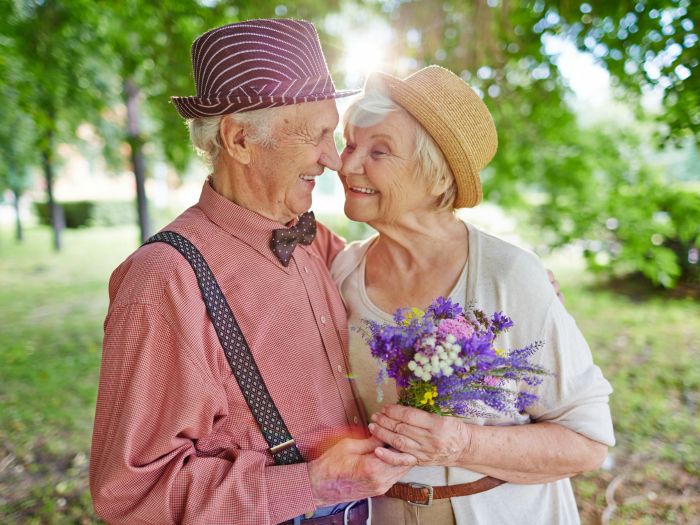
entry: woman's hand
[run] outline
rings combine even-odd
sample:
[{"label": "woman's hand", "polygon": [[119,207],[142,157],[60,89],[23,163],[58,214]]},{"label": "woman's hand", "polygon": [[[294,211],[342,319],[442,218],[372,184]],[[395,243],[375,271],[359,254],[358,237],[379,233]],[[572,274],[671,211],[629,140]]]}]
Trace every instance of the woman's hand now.
[{"label": "woman's hand", "polygon": [[[375,437],[399,451],[415,456],[420,466],[455,466],[460,458],[467,454],[471,444],[471,436],[468,424],[457,418],[432,414],[413,408],[397,405],[385,405],[380,412],[372,415],[369,430]],[[385,449],[378,449],[374,452],[381,458],[382,454],[392,452]]]}]

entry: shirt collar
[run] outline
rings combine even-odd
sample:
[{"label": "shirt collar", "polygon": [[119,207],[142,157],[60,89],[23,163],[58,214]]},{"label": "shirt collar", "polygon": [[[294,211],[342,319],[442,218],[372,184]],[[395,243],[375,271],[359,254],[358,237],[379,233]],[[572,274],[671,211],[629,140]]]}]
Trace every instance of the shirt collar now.
[{"label": "shirt collar", "polygon": [[267,258],[288,273],[290,269],[282,265],[270,248],[270,241],[273,230],[290,226],[297,222],[298,218],[286,225],[238,205],[216,192],[211,184],[211,177],[205,181],[199,200],[198,206],[208,219],[228,233],[238,238]]}]

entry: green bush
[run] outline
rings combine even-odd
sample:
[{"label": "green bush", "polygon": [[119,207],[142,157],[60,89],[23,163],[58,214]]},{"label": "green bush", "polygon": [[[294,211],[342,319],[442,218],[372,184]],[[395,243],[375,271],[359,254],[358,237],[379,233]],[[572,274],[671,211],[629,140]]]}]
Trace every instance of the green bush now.
[{"label": "green bush", "polygon": [[[69,201],[58,204],[63,208],[66,228],[76,228],[88,226],[111,226],[131,224],[136,223],[136,213],[134,201]],[[41,225],[51,225],[48,203],[44,202],[35,202],[34,206]]]},{"label": "green bush", "polygon": [[[71,201],[69,202],[57,203],[62,207],[64,216],[65,227],[70,228],[78,228],[88,226],[95,206],[93,202],[89,201]],[[48,202],[34,202],[35,208],[41,224],[50,225],[51,221]]]},{"label": "green bush", "polygon": [[569,242],[580,243],[589,268],[597,272],[615,276],[641,274],[655,285],[672,288],[679,283],[700,283],[700,194],[686,189],[661,182],[647,179],[627,184],[621,183],[577,205],[540,210],[542,217],[546,217],[546,227],[555,239],[553,245],[561,245]]}]

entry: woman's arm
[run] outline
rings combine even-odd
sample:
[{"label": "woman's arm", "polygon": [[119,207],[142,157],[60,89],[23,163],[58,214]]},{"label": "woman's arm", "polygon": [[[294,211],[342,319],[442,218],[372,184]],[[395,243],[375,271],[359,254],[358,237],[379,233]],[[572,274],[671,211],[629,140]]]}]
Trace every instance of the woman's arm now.
[{"label": "woman's arm", "polygon": [[[373,415],[370,430],[374,436],[398,450],[416,456],[419,465],[432,465],[461,467],[513,483],[526,484],[538,484],[554,481],[599,468],[606,456],[608,447],[556,423],[545,422],[512,426],[480,426],[468,424],[458,418],[438,416],[415,409],[396,405],[386,405],[381,412]],[[375,453],[380,456],[390,452],[379,448]]]}]

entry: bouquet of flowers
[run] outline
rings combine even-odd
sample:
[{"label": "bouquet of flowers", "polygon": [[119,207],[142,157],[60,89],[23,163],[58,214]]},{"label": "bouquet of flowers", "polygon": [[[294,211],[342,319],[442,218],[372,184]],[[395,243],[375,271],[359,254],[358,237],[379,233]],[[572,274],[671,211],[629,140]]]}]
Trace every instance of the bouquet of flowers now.
[{"label": "bouquet of flowers", "polygon": [[[369,330],[364,334],[373,355],[381,364],[377,379],[378,386],[389,377],[394,379],[399,389],[399,403],[437,414],[467,417],[493,417],[499,414],[520,413],[537,399],[533,393],[512,389],[516,381],[523,381],[531,387],[541,383],[542,377],[549,374],[548,370],[531,363],[530,359],[541,346],[542,342],[535,342],[521,349],[507,350],[496,348],[495,337],[513,326],[512,320],[499,311],[490,316],[474,307],[465,308],[440,296],[424,312],[416,308],[396,310],[393,323],[381,324],[371,321],[365,321]],[[381,402],[381,388],[377,390]]]}]

